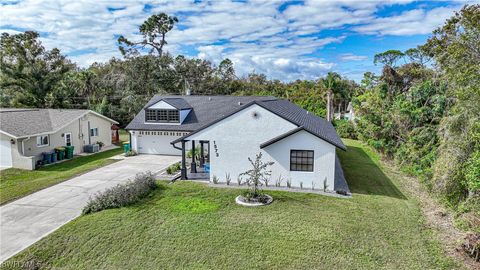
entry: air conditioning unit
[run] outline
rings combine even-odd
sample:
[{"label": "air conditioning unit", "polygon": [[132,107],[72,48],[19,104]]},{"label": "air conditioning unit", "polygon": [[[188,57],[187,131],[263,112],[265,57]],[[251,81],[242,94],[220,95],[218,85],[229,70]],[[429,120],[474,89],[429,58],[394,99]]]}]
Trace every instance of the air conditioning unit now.
[{"label": "air conditioning unit", "polygon": [[89,145],[84,145],[84,152],[88,153],[92,153],[99,152],[100,147],[99,146],[98,144],[91,144]]}]

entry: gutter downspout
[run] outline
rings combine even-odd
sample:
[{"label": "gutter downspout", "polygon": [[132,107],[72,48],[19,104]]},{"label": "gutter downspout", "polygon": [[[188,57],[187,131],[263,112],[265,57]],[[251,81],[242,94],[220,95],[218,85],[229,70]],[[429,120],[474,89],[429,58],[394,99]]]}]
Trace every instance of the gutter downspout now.
[{"label": "gutter downspout", "polygon": [[129,149],[132,150],[133,150],[132,147],[132,135],[130,131],[128,131],[129,133]]},{"label": "gutter downspout", "polygon": [[32,137],[28,137],[24,139],[21,141],[22,153],[22,155],[25,156],[24,149],[25,149],[24,145],[24,141],[27,140],[28,140]]},{"label": "gutter downspout", "polygon": [[90,125],[90,121],[88,121],[88,140],[89,146],[91,143],[91,136]]},{"label": "gutter downspout", "polygon": [[176,146],[175,143],[171,143],[171,144],[174,148],[182,151],[181,169],[181,180],[185,180],[188,179],[187,175],[186,162],[185,145],[185,140],[182,140],[181,143],[182,143],[182,147],[181,148]]}]

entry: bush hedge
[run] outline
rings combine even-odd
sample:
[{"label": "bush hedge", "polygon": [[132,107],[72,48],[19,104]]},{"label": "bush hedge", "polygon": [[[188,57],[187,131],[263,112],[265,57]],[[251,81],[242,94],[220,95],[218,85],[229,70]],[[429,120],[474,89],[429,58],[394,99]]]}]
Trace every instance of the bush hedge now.
[{"label": "bush hedge", "polygon": [[91,197],[89,201],[82,211],[82,214],[87,214],[113,208],[117,208],[133,204],[133,203],[137,202],[148,195],[153,190],[157,187],[154,175],[150,172],[137,174],[134,180],[129,181],[123,184],[119,184],[102,192],[100,192]]},{"label": "bush hedge", "polygon": [[339,120],[335,120],[333,123],[337,132],[341,138],[344,138],[357,139],[357,136],[355,126],[353,122],[345,119],[341,119]]}]

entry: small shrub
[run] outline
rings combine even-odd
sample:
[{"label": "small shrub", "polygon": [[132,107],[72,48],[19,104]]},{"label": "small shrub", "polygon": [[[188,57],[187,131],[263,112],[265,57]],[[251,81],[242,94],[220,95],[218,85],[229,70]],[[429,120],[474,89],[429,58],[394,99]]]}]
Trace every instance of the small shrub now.
[{"label": "small shrub", "polygon": [[212,179],[212,181],[214,184],[218,184],[219,182],[219,178],[218,177],[214,175]]},{"label": "small shrub", "polygon": [[231,180],[230,173],[226,173],[226,179],[225,177],[226,181],[226,184],[229,185],[230,185]]},{"label": "small shrub", "polygon": [[314,190],[315,188],[314,189],[315,185],[313,181],[312,181],[311,185],[311,189]]},{"label": "small shrub", "polygon": [[181,168],[181,167],[180,163],[176,163],[171,165],[166,169],[167,174],[171,174],[170,175],[174,174],[180,170]]},{"label": "small shrub", "polygon": [[261,152],[256,155],[254,161],[251,157],[247,158],[252,166],[252,168],[240,174],[240,176],[246,176],[246,184],[250,187],[249,192],[251,193],[251,197],[255,198],[261,194],[259,187],[263,183],[267,184],[269,179],[271,175],[271,170],[267,169],[275,163],[273,162],[262,162],[262,154]]},{"label": "small shrub", "polygon": [[303,182],[300,182],[300,189],[303,189]]},{"label": "small shrub", "polygon": [[106,144],[102,143],[104,142],[98,141],[95,143],[98,144],[100,149]]},{"label": "small shrub", "polygon": [[338,134],[341,138],[344,138],[357,139],[356,131],[353,122],[345,119],[340,119],[342,120],[335,120],[333,123]]},{"label": "small shrub", "polygon": [[130,150],[126,152],[125,155],[126,157],[135,156],[137,155],[137,152],[133,150]]},{"label": "small shrub", "polygon": [[275,185],[276,187],[280,187],[283,180],[281,173],[277,179],[276,178]]},{"label": "small shrub", "polygon": [[323,190],[326,191],[327,191],[328,187],[327,180],[326,176],[323,182]]},{"label": "small shrub", "polygon": [[[200,158],[200,153],[201,151],[200,146],[196,146],[198,147],[195,147],[195,156],[196,160],[199,160]],[[193,149],[191,149],[187,151],[186,156],[188,158],[192,158],[193,151],[191,150]]]},{"label": "small shrub", "polygon": [[119,184],[111,188],[97,194],[92,197],[82,211],[82,214],[88,214],[107,209],[123,207],[134,203],[147,196],[151,191],[157,187],[154,175],[150,172],[142,173],[136,175],[135,179],[127,182],[123,184]]},{"label": "small shrub", "polygon": [[239,186],[242,185],[242,179],[240,175],[238,178],[237,176],[237,183]]},{"label": "small shrub", "polygon": [[292,182],[291,178],[288,178],[286,182],[287,187],[290,188],[291,188],[291,180]]}]

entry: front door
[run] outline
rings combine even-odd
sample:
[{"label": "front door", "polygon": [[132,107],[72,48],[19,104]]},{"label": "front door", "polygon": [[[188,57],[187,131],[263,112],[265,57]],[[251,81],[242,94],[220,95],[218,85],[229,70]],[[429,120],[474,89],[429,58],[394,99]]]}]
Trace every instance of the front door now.
[{"label": "front door", "polygon": [[65,142],[66,146],[70,146],[72,145],[71,138],[71,133],[65,133]]}]

